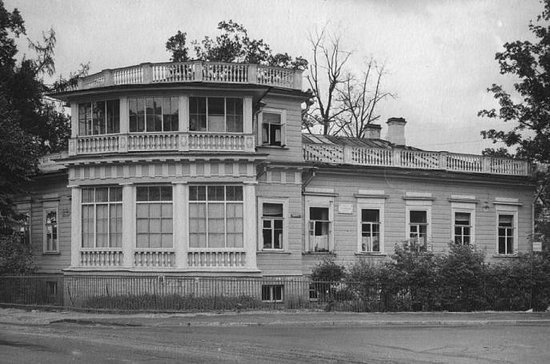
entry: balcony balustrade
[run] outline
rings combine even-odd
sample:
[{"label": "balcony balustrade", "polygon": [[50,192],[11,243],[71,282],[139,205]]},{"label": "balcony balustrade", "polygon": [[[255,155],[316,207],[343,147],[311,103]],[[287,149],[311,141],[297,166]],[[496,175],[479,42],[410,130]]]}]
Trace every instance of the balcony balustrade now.
[{"label": "balcony balustrade", "polygon": [[69,155],[84,155],[112,153],[170,151],[219,152],[254,152],[255,148],[255,137],[251,134],[235,134],[213,133],[187,132],[171,132],[169,133],[135,133],[83,136],[73,138],[69,140]]},{"label": "balcony balustrade", "polygon": [[526,161],[503,158],[495,158],[476,155],[459,154],[444,152],[433,152],[402,149],[387,149],[321,144],[303,144],[304,160],[311,162],[384,167],[393,167],[432,170],[443,170],[457,172],[525,176],[530,175],[530,164]]},{"label": "balcony balustrade", "polygon": [[239,84],[253,84],[285,88],[301,90],[302,84],[302,71],[290,69],[253,64],[190,61],[190,62],[158,63],[148,63],[122,68],[107,70],[88,76],[80,78],[77,85],[68,88],[63,91],[73,91],[121,85],[177,83],[188,82],[205,82]]}]

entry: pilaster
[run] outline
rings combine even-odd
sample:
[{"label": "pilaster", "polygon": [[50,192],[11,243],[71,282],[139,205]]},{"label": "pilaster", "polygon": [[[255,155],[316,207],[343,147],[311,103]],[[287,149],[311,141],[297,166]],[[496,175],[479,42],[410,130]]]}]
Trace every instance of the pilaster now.
[{"label": "pilaster", "polygon": [[71,190],[71,267],[76,267],[80,266],[80,251],[82,238],[81,237],[81,189],[77,186],[68,186]]},{"label": "pilaster", "polygon": [[188,230],[188,207],[188,187],[185,182],[173,182],[173,205],[174,203],[173,224],[174,234],[173,238],[176,257],[176,263],[175,261],[176,268],[187,268],[188,237],[186,233]]},{"label": "pilaster", "polygon": [[244,182],[243,191],[244,204],[243,219],[244,230],[243,233],[244,246],[246,253],[246,268],[251,269],[257,269],[256,257],[257,243],[256,239],[257,239],[256,229],[257,225],[256,206],[256,182]]},{"label": "pilaster", "polygon": [[127,184],[122,184],[122,200],[123,204],[122,221],[123,228],[122,233],[123,267],[131,268],[133,265],[133,252],[136,240],[135,207],[135,186],[129,183]]}]

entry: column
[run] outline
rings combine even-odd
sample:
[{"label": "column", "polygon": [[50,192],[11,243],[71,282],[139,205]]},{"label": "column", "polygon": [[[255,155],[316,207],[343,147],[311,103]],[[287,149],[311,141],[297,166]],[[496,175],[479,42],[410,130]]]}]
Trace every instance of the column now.
[{"label": "column", "polygon": [[244,230],[243,232],[244,248],[246,252],[246,268],[256,270],[257,268],[256,260],[257,242],[257,237],[256,230],[257,232],[256,201],[256,195],[255,190],[257,182],[249,181],[251,182],[244,182],[243,191],[244,204],[243,219]]},{"label": "column", "polygon": [[187,236],[188,228],[188,187],[185,182],[173,182],[173,206],[174,210],[173,217],[173,239],[176,258],[176,268],[187,268],[187,262],[188,240]]},{"label": "column", "polygon": [[136,221],[135,217],[136,215],[135,211],[136,207],[135,186],[130,183],[122,184],[122,200],[123,204],[122,221],[123,228],[122,235],[123,267],[129,268],[133,267],[134,257],[134,250],[136,242]]},{"label": "column", "polygon": [[82,238],[81,237],[81,190],[79,186],[68,186],[71,190],[71,267],[76,267],[80,266],[80,251]]}]

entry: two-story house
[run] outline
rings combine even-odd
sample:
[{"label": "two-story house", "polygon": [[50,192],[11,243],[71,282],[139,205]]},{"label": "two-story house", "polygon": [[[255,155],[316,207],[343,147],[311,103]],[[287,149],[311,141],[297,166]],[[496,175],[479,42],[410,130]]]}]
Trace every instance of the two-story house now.
[{"label": "two-story house", "polygon": [[380,138],[380,126],[372,125],[369,138],[362,139],[313,135],[301,133],[301,105],[310,95],[302,90],[302,71],[247,64],[184,62],[140,65],[104,71],[80,79],[77,86],[52,96],[70,105],[72,133],[67,154],[45,164],[46,171],[33,182],[31,196],[18,205],[29,215],[29,223],[26,229],[42,272],[61,273],[71,276],[90,273],[202,275],[223,276],[304,276],[323,256],[332,255],[339,262],[350,263],[364,257],[379,261],[392,253],[396,243],[412,242],[443,252],[450,242],[476,245],[494,260],[530,250],[529,238],[533,228],[533,186],[529,178],[529,166],[526,161],[420,150],[405,145],[405,119],[390,118],[386,140]]}]

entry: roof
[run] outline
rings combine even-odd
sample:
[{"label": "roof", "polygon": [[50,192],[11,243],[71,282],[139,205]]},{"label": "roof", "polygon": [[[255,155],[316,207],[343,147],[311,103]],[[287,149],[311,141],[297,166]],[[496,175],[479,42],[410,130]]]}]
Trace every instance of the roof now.
[{"label": "roof", "polygon": [[308,144],[319,144],[332,145],[349,146],[367,148],[375,148],[392,149],[393,144],[388,141],[381,139],[372,139],[352,137],[325,135],[312,134],[302,133],[302,139],[303,143]]}]

